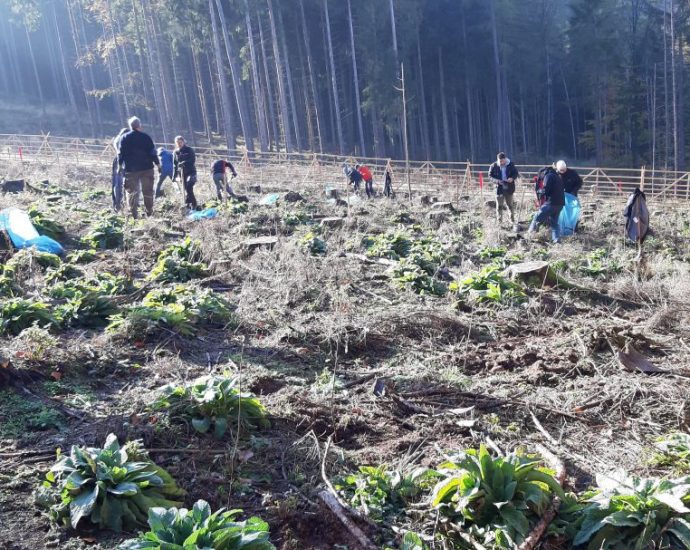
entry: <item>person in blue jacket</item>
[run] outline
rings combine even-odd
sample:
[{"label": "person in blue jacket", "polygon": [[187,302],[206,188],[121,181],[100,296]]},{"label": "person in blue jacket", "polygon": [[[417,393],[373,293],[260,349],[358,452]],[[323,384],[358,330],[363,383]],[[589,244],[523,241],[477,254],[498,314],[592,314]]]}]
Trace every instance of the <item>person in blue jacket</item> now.
[{"label": "person in blue jacket", "polygon": [[545,200],[534,217],[529,228],[528,233],[536,233],[537,229],[539,225],[548,221],[550,225],[552,233],[552,239],[554,243],[560,242],[559,216],[565,204],[565,195],[563,182],[557,171],[553,167],[549,167],[545,172],[543,181],[544,186],[539,192]]},{"label": "person in blue jacket", "polygon": [[159,147],[157,150],[158,157],[160,161],[160,172],[156,188],[155,197],[158,198],[163,197],[162,186],[166,179],[170,179],[172,181],[174,172],[173,163],[173,153],[167,150],[163,147]]}]

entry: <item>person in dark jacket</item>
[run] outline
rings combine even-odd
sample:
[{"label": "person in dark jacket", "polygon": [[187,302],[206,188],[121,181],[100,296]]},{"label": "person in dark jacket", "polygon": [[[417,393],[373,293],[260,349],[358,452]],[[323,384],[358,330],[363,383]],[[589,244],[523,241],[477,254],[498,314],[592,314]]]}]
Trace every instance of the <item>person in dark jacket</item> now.
[{"label": "person in dark jacket", "polygon": [[535,215],[528,230],[529,233],[536,233],[538,226],[548,220],[551,228],[553,242],[557,244],[560,240],[560,232],[558,220],[562,209],[565,204],[565,198],[563,182],[556,170],[552,167],[545,171],[544,180],[544,187],[540,192],[545,200],[539,210]]},{"label": "person in dark jacket", "polygon": [[124,174],[123,174],[119,165],[118,157],[120,149],[120,144],[122,137],[130,130],[127,128],[122,128],[115,138],[113,139],[112,144],[116,154],[113,160],[112,167],[111,193],[113,209],[117,212],[121,210],[122,206]]},{"label": "person in dark jacket", "polygon": [[515,188],[515,183],[519,175],[518,169],[502,151],[497,156],[497,160],[490,166],[489,173],[489,178],[496,186],[496,196],[497,194],[496,207],[497,217],[500,223],[502,223],[503,211],[507,205],[510,214],[511,222],[515,224],[515,202],[514,198]]},{"label": "person in dark jacket", "polygon": [[160,169],[160,164],[153,141],[150,136],[142,131],[141,121],[136,117],[131,117],[128,122],[131,130],[124,135],[120,142],[120,150],[118,156],[118,164],[124,172],[124,185],[131,214],[134,218],[138,218],[139,197],[142,193],[147,216],[153,215],[154,195],[154,163]]},{"label": "person in dark jacket", "polygon": [[361,173],[355,168],[350,168],[348,174],[349,182],[353,184],[353,191],[358,194],[360,187],[360,185],[363,179]]},{"label": "person in dark jacket", "polygon": [[177,146],[174,152],[174,172],[173,181],[177,181],[178,175],[181,179],[183,184],[185,195],[185,203],[191,210],[198,210],[198,204],[194,194],[193,188],[197,180],[197,173],[195,163],[196,158],[194,150],[188,146],[182,136],[178,136],[174,139]]},{"label": "person in dark jacket", "polygon": [[222,201],[222,190],[224,187],[228,198],[235,196],[231,187],[227,179],[227,170],[229,169],[233,178],[237,177],[237,173],[233,165],[228,161],[220,159],[213,163],[212,170],[213,179],[216,189],[218,201]]},{"label": "person in dark jacket", "polygon": [[566,162],[560,159],[556,164],[556,168],[563,182],[565,192],[577,197],[579,191],[582,186],[583,181],[579,174],[574,169],[568,168]]},{"label": "person in dark jacket", "polygon": [[163,196],[162,190],[162,186],[166,179],[172,180],[174,172],[173,169],[173,153],[163,147],[159,147],[157,151],[160,163],[160,172],[156,188],[155,197],[158,198]]},{"label": "person in dark jacket", "polygon": [[393,193],[392,186],[392,178],[391,169],[387,168],[385,172],[384,191],[384,195],[389,198],[392,198]]}]

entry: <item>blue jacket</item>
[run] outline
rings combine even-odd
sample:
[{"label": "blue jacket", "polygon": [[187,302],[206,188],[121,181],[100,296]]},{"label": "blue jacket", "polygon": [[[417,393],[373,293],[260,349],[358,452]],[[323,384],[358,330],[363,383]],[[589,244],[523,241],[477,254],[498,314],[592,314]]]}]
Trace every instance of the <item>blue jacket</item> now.
[{"label": "blue jacket", "polygon": [[170,151],[165,149],[159,153],[160,164],[161,168],[161,173],[165,175],[170,175],[172,178],[173,172],[173,153]]}]

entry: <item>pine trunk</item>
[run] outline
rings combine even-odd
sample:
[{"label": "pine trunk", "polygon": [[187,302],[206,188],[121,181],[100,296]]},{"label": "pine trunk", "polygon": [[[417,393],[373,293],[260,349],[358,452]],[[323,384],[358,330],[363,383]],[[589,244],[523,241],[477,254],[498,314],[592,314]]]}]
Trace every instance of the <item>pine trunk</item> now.
[{"label": "pine trunk", "polygon": [[338,96],[338,88],[335,70],[334,54],[333,49],[328,6],[328,0],[323,0],[327,37],[327,43],[330,67],[332,88],[333,90],[333,104],[335,115],[339,153],[344,155],[344,145],[342,125],[340,106]]}]

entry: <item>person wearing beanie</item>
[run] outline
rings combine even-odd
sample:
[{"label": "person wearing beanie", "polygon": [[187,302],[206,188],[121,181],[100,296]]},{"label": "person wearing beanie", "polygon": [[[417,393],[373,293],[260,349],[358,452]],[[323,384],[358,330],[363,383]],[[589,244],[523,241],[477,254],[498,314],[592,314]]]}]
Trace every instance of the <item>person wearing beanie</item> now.
[{"label": "person wearing beanie", "polygon": [[573,169],[568,167],[564,160],[559,160],[556,164],[556,169],[563,182],[565,192],[577,197],[579,191],[582,186],[583,181],[579,174]]}]

